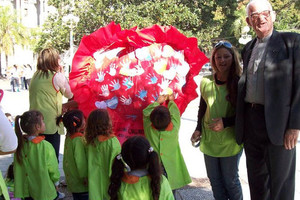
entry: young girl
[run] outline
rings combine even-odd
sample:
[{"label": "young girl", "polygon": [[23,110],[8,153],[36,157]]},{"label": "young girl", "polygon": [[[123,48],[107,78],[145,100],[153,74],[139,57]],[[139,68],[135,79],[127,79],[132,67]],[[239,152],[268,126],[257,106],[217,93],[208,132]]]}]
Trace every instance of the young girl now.
[{"label": "young girl", "polygon": [[210,180],[215,199],[223,199],[238,200],[243,199],[242,188],[239,180],[238,169],[239,162],[243,146],[237,144],[235,138],[234,126],[235,122],[235,111],[237,95],[237,89],[239,77],[241,70],[238,59],[238,55],[233,46],[228,41],[220,41],[214,48],[211,57],[211,64],[215,74],[203,77],[200,84],[201,96],[198,117],[198,121],[196,129],[191,138],[192,142],[198,142],[201,136],[200,150],[204,153],[204,156],[207,174]]},{"label": "young girl", "polygon": [[49,142],[45,141],[45,137],[38,135],[45,131],[45,125],[42,113],[38,111],[33,110],[25,112],[22,116],[18,115],[15,119],[15,129],[18,139],[18,146],[14,158],[14,174],[15,198],[24,198],[29,200],[33,199],[38,200],[52,200],[56,198],[58,193],[56,189],[59,183],[60,173],[59,174],[58,164],[53,147]]},{"label": "young girl", "polygon": [[88,178],[89,200],[104,200],[109,199],[108,192],[108,187],[110,182],[109,178],[111,174],[111,169],[113,161],[116,155],[120,153],[121,149],[120,143],[117,138],[113,135],[112,130],[112,123],[108,111],[104,109],[97,109],[92,111],[88,117],[87,122],[85,137],[87,144],[88,168]]},{"label": "young girl", "polygon": [[174,199],[172,191],[168,181],[162,174],[161,170],[161,166],[159,162],[158,154],[154,151],[147,139],[141,136],[134,136],[126,140],[122,146],[122,152],[116,156],[112,168],[111,182],[109,188],[109,194],[112,200],[132,199],[155,200],[172,200]]},{"label": "young girl", "polygon": [[82,132],[85,126],[85,119],[83,113],[79,110],[71,110],[62,115],[57,118],[57,125],[62,121],[67,131],[65,142],[64,151],[63,163],[63,167],[66,179],[67,187],[70,192],[72,192],[73,198],[75,200],[89,200],[88,194],[87,179],[87,160],[85,150],[85,145],[83,141],[83,136]]}]

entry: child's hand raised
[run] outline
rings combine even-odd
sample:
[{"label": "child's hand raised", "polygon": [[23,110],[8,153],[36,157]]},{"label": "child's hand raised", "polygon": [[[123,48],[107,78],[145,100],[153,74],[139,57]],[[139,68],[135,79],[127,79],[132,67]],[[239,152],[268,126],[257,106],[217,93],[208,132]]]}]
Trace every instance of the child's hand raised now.
[{"label": "child's hand raised", "polygon": [[168,100],[170,101],[174,101],[175,97],[173,92],[172,94],[168,95]]},{"label": "child's hand raised", "polygon": [[164,103],[166,99],[167,99],[165,95],[161,95],[157,98],[156,102],[158,102],[160,104]]}]

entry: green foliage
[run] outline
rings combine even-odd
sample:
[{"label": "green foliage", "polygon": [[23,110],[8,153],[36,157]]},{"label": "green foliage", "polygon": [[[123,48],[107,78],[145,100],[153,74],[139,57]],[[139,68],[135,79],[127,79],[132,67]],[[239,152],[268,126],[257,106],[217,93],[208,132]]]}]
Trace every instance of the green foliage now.
[{"label": "green foliage", "polygon": [[299,0],[271,0],[271,2],[273,6],[273,8],[276,13],[276,20],[274,24],[274,27],[279,30],[284,31],[289,31],[296,32],[300,33],[300,15]]},{"label": "green foliage", "polygon": [[13,9],[12,10],[9,6],[5,7],[0,6],[0,52],[4,52],[7,55],[12,55],[14,50],[14,45],[16,44],[24,46],[29,44],[28,39],[28,34],[27,30],[22,24],[17,21],[17,16]]},{"label": "green foliage", "polygon": [[[30,45],[30,43],[29,30],[22,25],[22,24],[18,22],[16,13],[15,12],[11,7],[7,6],[6,7],[0,6],[0,53],[3,52],[6,56],[6,66],[7,64],[7,56],[12,55],[14,52],[14,45],[22,45],[20,46]],[[0,62],[0,76],[2,75],[1,68],[2,70],[1,64]]]},{"label": "green foliage", "polygon": [[[78,45],[82,36],[92,33],[100,27],[107,25],[112,21],[121,24],[122,28],[128,29],[136,26],[140,28],[151,26],[155,24],[162,25],[171,25],[175,27],[184,34],[190,37],[197,37],[199,42],[199,46],[207,51],[211,48],[212,39],[218,37],[221,33],[230,33],[230,26],[228,26],[227,19],[235,19],[234,12],[236,8],[236,0],[229,0],[225,1],[220,0],[214,1],[207,0],[203,1],[193,0],[126,0],[122,1],[120,0],[106,1],[95,0],[83,1],[75,0],[75,8],[73,13],[81,19],[74,29],[75,36],[74,43]],[[47,46],[52,46],[62,51],[69,48],[69,25],[62,22],[62,16],[70,15],[70,6],[66,10],[66,6],[71,4],[69,0],[62,1],[56,0],[50,0],[48,4],[56,7],[58,12],[51,15],[44,25],[43,33],[39,42],[34,50],[38,51]]]},{"label": "green foliage", "polygon": [[[241,30],[246,25],[245,16],[246,18],[245,5],[250,1],[246,0],[239,1],[235,0],[170,0],[88,0],[84,1],[78,0],[74,0],[74,9],[69,5],[72,5],[72,0],[49,0],[48,4],[57,8],[57,13],[52,13],[44,25],[43,32],[39,41],[36,46],[35,51],[38,51],[47,46],[52,46],[62,51],[69,48],[69,44],[70,24],[63,22],[62,17],[72,13],[79,17],[80,21],[74,26],[74,44],[78,45],[82,37],[89,34],[113,21],[121,24],[122,29],[128,29],[136,26],[140,28],[151,26],[155,24],[162,25],[172,25],[188,37],[197,37],[199,45],[203,51],[209,52],[216,41],[223,39],[228,40],[238,47],[243,47],[237,42],[241,35]],[[292,30],[299,31],[300,27],[299,6],[299,0],[271,0],[274,10],[278,13],[275,28],[279,30]],[[250,34],[254,34],[251,30]]]}]

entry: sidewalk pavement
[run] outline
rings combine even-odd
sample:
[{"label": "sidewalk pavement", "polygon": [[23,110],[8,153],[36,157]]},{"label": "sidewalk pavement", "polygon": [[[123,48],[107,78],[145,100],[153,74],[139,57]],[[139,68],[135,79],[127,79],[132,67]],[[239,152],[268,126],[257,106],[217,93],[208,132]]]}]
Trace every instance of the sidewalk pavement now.
[{"label": "sidewalk pavement", "polygon": [[[198,148],[193,147],[190,142],[190,138],[196,126],[198,110],[199,97],[191,102],[181,117],[181,126],[179,135],[179,139],[182,153],[191,177],[192,177],[192,183],[176,191],[176,200],[193,200],[197,199],[206,200],[214,200],[209,181],[207,177],[203,155]],[[0,88],[4,90],[4,96],[1,105],[3,108],[4,112],[9,112],[14,116],[21,114],[29,109],[28,96],[28,91],[24,90],[14,93],[10,91],[9,81],[7,80],[0,79]],[[243,154],[240,161],[239,169],[239,173],[243,191],[244,200],[250,200],[249,188],[248,185],[246,165],[244,153]],[[296,184],[295,199],[300,199],[300,157],[298,153],[297,157],[296,176]],[[5,175],[8,167],[13,159],[13,155],[0,156],[0,168],[4,176]],[[64,175],[62,167],[64,140],[64,136],[61,137],[60,156],[60,162],[59,167],[61,174],[61,179],[64,180]],[[67,192],[66,187],[60,187],[60,191],[64,192],[67,196],[63,199],[72,200],[71,194]],[[196,83],[200,83],[201,76],[197,76],[195,79]],[[300,142],[298,139],[298,147]],[[197,91],[199,92],[199,87]]]}]

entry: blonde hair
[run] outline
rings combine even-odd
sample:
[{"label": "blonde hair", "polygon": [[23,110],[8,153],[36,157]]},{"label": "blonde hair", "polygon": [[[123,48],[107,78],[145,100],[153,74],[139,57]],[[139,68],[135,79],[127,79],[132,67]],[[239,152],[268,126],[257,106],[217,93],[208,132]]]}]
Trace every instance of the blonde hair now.
[{"label": "blonde hair", "polygon": [[41,71],[42,75],[48,76],[49,71],[54,73],[54,72],[58,71],[60,65],[59,64],[59,60],[60,58],[59,53],[56,49],[52,48],[46,48],[41,51],[37,60],[37,69]]}]

